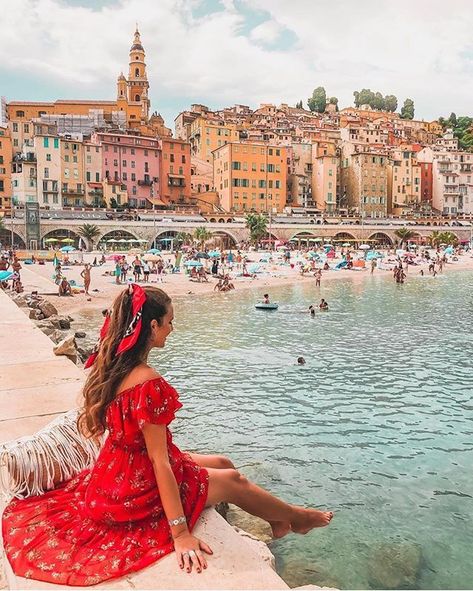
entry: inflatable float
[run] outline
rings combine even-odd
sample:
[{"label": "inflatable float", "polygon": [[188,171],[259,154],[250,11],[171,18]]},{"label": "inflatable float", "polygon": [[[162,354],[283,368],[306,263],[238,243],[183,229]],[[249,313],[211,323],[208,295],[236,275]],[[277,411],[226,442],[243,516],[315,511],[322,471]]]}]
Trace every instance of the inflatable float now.
[{"label": "inflatable float", "polygon": [[267,303],[259,302],[255,304],[255,308],[257,309],[272,310],[277,310],[278,308],[278,304],[276,303]]}]

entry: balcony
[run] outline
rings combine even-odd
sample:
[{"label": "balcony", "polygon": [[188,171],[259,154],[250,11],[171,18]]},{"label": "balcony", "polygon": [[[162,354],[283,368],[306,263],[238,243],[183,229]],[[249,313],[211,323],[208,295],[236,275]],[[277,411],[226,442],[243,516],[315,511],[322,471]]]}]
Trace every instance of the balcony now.
[{"label": "balcony", "polygon": [[138,180],[138,185],[141,186],[152,186],[153,182],[151,179],[145,179],[141,180],[142,179]]},{"label": "balcony", "polygon": [[471,163],[460,163],[460,168],[461,172],[472,172],[473,168]]},{"label": "balcony", "polygon": [[92,197],[103,197],[103,190],[101,189],[94,189],[89,191],[88,190],[88,195]]},{"label": "balcony", "polygon": [[82,188],[75,188],[71,187],[65,188],[63,187],[62,191],[63,195],[84,195],[86,191]]}]

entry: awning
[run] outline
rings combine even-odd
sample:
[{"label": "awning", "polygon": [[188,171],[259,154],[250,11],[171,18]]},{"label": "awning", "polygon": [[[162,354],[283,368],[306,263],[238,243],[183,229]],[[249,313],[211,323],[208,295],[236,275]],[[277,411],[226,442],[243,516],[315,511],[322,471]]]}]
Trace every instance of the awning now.
[{"label": "awning", "polygon": [[92,188],[102,188],[102,183],[94,182],[89,182],[86,184]]},{"label": "awning", "polygon": [[169,177],[185,179],[186,178],[185,175],[181,175],[172,173],[168,173],[168,175]]}]

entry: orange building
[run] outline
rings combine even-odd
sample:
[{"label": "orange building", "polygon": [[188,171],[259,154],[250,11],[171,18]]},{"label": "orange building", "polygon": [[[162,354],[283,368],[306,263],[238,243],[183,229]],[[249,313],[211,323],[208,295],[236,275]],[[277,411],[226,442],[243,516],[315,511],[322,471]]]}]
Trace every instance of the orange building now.
[{"label": "orange building", "polygon": [[12,156],[12,150],[10,133],[7,127],[0,124],[0,213],[4,213],[11,209],[11,201],[12,193],[11,178]]},{"label": "orange building", "polygon": [[221,206],[227,211],[281,212],[286,205],[287,181],[287,147],[249,143],[228,143],[213,151],[214,163],[214,186],[219,194]]},{"label": "orange building", "polygon": [[[161,138],[160,143],[160,164],[159,187],[159,198],[165,204],[182,204],[190,202],[191,192],[191,164],[190,145],[188,142],[174,138]],[[159,204],[159,200],[155,203]]]}]

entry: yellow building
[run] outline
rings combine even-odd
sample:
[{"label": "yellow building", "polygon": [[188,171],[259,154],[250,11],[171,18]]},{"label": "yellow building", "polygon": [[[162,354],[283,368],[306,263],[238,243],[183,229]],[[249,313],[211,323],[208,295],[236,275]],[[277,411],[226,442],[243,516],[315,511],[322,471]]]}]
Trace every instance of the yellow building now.
[{"label": "yellow building", "polygon": [[214,186],[219,195],[221,206],[227,211],[240,212],[244,211],[269,212],[282,212],[286,204],[287,164],[287,147],[249,143],[228,143],[213,151],[214,165]]},{"label": "yellow building", "polygon": [[323,212],[333,213],[337,207],[337,183],[338,161],[335,142],[319,142],[312,145],[312,175],[311,179],[312,199],[315,203],[316,208]]},{"label": "yellow building", "polygon": [[416,153],[411,146],[401,146],[397,149],[393,150],[391,155],[392,159],[387,169],[388,175],[388,212],[397,215],[401,215],[411,213],[416,210],[421,201],[421,168],[417,161]]},{"label": "yellow building", "polygon": [[84,164],[84,147],[81,141],[73,139],[60,138],[61,177],[61,190],[63,206],[68,207],[72,207],[83,206],[85,201]]},{"label": "yellow building", "polygon": [[7,212],[11,209],[12,188],[11,183],[12,150],[10,133],[7,127],[0,124],[0,214]]},{"label": "yellow building", "polygon": [[340,175],[340,204],[342,208],[346,208],[352,213],[366,217],[386,217],[388,202],[388,152],[372,149],[346,142],[342,147],[342,153]]},{"label": "yellow building", "polygon": [[189,141],[191,145],[191,156],[195,157],[210,163],[213,163],[212,152],[227,143],[239,141],[240,135],[239,131],[241,127],[234,124],[224,124],[217,120],[213,120],[203,117],[199,117],[190,123],[190,130]]}]

